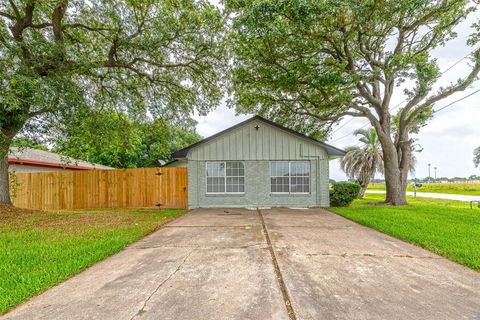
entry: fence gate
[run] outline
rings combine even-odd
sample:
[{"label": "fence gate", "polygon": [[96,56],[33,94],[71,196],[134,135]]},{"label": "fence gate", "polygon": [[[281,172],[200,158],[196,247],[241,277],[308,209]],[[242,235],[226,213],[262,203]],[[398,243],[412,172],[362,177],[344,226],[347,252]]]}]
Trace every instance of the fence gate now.
[{"label": "fence gate", "polygon": [[13,201],[15,206],[23,208],[46,210],[108,208],[156,207],[170,208],[187,208],[187,189],[188,183],[187,168],[175,167],[173,168],[150,168],[103,170],[73,171],[29,173],[16,173],[15,186],[12,186]]}]

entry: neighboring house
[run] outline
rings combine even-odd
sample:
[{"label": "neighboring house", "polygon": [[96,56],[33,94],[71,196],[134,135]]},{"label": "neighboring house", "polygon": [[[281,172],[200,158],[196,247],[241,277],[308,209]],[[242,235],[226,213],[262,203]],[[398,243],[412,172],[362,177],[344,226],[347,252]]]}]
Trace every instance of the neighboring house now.
[{"label": "neighboring house", "polygon": [[115,169],[110,167],[75,159],[50,152],[31,148],[23,148],[11,147],[9,153],[8,159],[9,165],[9,171],[18,173],[25,172],[50,172],[70,170],[86,170],[99,169],[103,170],[108,169]]},{"label": "neighboring house", "polygon": [[166,166],[188,166],[188,200],[189,208],[210,207],[329,207],[329,160],[345,155],[344,151],[279,125],[259,116],[254,117],[172,154],[172,158],[176,160]]}]

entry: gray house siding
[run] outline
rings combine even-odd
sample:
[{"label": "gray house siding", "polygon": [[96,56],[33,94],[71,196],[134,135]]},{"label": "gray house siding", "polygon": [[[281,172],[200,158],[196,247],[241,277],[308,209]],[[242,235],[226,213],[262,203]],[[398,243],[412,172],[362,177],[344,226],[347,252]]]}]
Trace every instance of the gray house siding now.
[{"label": "gray house siding", "polygon": [[[263,122],[257,120],[246,124],[219,137],[195,148],[190,151],[188,155],[188,160],[294,160],[305,160],[309,157],[313,158],[328,159],[328,155],[325,149],[305,139],[299,138]],[[258,130],[254,127],[258,126]]]},{"label": "gray house siding", "polygon": [[205,207],[314,207],[320,206],[325,207],[329,205],[328,190],[328,178],[326,179],[327,183],[325,188],[325,179],[318,172],[317,167],[324,167],[323,165],[317,166],[317,160],[311,160],[310,169],[310,194],[270,194],[270,162],[266,160],[252,161],[244,161],[245,169],[245,194],[206,194],[206,168],[205,161],[189,161],[188,169],[189,187],[188,200],[190,208]]},{"label": "gray house siding", "polygon": [[[305,139],[293,135],[261,121],[255,120],[194,148],[188,152],[189,208],[206,207],[273,207],[277,206],[286,207],[329,207],[329,156],[324,148]],[[280,161],[310,161],[310,192],[306,194],[270,194],[270,161]],[[206,161],[234,161],[244,161],[245,173],[245,194],[206,194]]]}]

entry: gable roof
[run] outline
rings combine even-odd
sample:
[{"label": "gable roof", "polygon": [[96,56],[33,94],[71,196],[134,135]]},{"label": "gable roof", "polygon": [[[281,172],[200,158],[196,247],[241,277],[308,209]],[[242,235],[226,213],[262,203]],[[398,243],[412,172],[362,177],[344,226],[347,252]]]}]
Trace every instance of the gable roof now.
[{"label": "gable roof", "polygon": [[9,151],[8,162],[11,164],[18,164],[62,168],[76,170],[107,169],[113,169],[115,168],[80,160],[50,152],[33,148],[15,147],[11,147]]},{"label": "gable roof", "polygon": [[256,115],[244,121],[237,124],[218,133],[206,138],[187,147],[170,154],[173,159],[185,158],[190,150],[196,147],[206,143],[218,137],[235,129],[253,121],[258,120],[265,123],[284,131],[313,143],[322,147],[326,150],[328,155],[333,156],[343,156],[347,153],[345,151],[340,149],[318,140],[312,138],[304,134],[298,132],[286,127],[280,125],[263,117]]}]

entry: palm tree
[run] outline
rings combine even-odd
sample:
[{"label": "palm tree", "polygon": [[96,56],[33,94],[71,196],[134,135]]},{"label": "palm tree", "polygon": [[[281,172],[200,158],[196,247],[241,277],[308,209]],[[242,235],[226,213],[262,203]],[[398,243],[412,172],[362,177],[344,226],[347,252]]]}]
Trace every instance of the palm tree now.
[{"label": "palm tree", "polygon": [[[354,131],[355,136],[360,136],[359,140],[364,146],[354,146],[346,148],[347,154],[341,159],[341,167],[350,179],[355,179],[361,188],[359,193],[358,198],[363,198],[369,183],[374,177],[376,173],[384,174],[384,163],[381,145],[374,127],[367,130],[361,129]],[[416,159],[412,151],[411,155],[409,172],[413,173],[415,170]]]},{"label": "palm tree", "polygon": [[360,136],[359,141],[363,143],[362,147],[354,146],[346,148],[347,154],[341,159],[341,167],[348,177],[355,180],[361,187],[358,198],[363,198],[368,185],[376,173],[384,174],[384,166],[381,146],[376,132],[374,128],[367,129],[369,130],[361,129],[357,130],[353,133],[357,136]]}]

